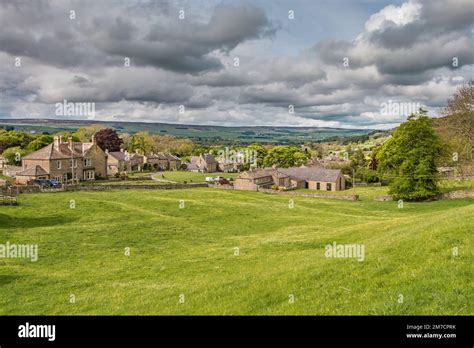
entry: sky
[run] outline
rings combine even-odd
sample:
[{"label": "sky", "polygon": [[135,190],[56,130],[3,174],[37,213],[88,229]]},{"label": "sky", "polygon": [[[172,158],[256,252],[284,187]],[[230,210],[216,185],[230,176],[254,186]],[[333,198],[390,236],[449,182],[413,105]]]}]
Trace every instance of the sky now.
[{"label": "sky", "polygon": [[[0,118],[42,118],[135,121],[228,126],[303,126],[374,129],[389,129],[406,120],[407,115],[421,106],[435,117],[460,85],[473,79],[474,53],[474,2],[470,0],[411,0],[407,1],[341,0],[187,0],[150,0],[52,1],[0,0]],[[94,112],[85,113],[78,108],[69,113],[58,108],[59,104],[94,106]]]}]

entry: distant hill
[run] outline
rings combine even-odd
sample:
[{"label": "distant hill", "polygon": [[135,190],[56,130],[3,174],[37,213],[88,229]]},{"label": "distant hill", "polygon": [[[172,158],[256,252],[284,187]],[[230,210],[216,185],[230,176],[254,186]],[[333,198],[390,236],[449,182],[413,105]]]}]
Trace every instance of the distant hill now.
[{"label": "distant hill", "polygon": [[101,124],[115,129],[119,132],[132,134],[141,131],[147,131],[154,134],[168,134],[176,136],[189,138],[199,144],[221,143],[228,144],[269,143],[278,144],[301,144],[307,142],[321,140],[334,137],[349,137],[368,134],[372,129],[348,129],[317,127],[275,127],[271,126],[241,127],[232,127],[201,125],[189,125],[158,123],[78,120],[34,119],[0,119],[0,126],[12,125],[18,130],[53,133],[61,130],[70,131],[92,124]]}]

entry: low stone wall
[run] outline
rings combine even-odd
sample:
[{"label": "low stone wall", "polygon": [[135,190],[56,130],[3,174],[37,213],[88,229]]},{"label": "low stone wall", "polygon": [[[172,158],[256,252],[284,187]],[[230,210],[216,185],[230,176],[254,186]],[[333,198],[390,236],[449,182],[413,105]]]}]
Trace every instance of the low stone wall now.
[{"label": "low stone wall", "polygon": [[106,185],[108,184],[96,185],[70,185],[64,187],[64,191],[92,191],[111,190],[120,189],[118,190],[127,189],[164,189],[162,190],[171,189],[182,189],[200,187],[208,187],[207,183],[192,183],[188,184],[126,184],[122,185],[116,184]]},{"label": "low stone wall", "polygon": [[232,185],[226,185],[228,184],[223,185],[209,184],[208,186],[212,188],[221,189],[233,190],[234,188],[234,186]]},{"label": "low stone wall", "polygon": [[378,196],[374,197],[374,200],[377,201],[383,201],[381,202],[388,201],[393,201],[393,196],[389,195],[380,195],[382,196]]},{"label": "low stone wall", "polygon": [[342,194],[318,193],[301,192],[295,191],[280,191],[269,189],[259,189],[258,192],[273,194],[292,196],[296,196],[316,198],[323,198],[334,199],[354,201],[360,200],[358,195]]},{"label": "low stone wall", "polygon": [[457,191],[453,191],[440,194],[440,198],[443,199],[457,199],[470,198],[474,198],[474,191],[458,190]]},{"label": "low stone wall", "polygon": [[80,191],[97,191],[112,190],[135,189],[182,189],[200,187],[209,187],[206,183],[194,183],[189,184],[165,184],[161,185],[155,184],[126,184],[122,185],[114,184],[106,185],[108,184],[96,185],[66,185],[59,189],[49,189],[45,188],[41,189],[39,186],[27,185],[22,186],[18,185],[12,186],[5,188],[0,188],[0,194],[11,194],[34,193],[47,192]]},{"label": "low stone wall", "polygon": [[42,192],[39,186],[28,185],[15,185],[13,186],[9,186],[0,188],[0,194],[12,194],[14,195],[24,193],[37,193]]}]

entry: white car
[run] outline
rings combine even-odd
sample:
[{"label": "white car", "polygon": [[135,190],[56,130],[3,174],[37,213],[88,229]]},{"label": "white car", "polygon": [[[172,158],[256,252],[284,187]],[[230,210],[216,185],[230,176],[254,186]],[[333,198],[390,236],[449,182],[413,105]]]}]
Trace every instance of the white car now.
[{"label": "white car", "polygon": [[210,177],[206,177],[205,180],[207,182],[214,182],[215,181],[214,178]]}]

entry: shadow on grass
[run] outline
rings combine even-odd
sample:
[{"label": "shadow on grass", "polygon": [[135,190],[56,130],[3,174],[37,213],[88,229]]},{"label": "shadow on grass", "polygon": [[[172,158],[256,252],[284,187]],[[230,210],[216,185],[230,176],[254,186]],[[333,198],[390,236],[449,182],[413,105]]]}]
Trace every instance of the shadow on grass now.
[{"label": "shadow on grass", "polygon": [[19,276],[7,275],[0,275],[0,286],[3,286],[14,282],[20,278]]},{"label": "shadow on grass", "polygon": [[60,216],[38,217],[15,217],[3,214],[0,214],[0,230],[10,228],[29,228],[42,227],[62,225],[70,223],[78,219],[68,216]]}]

